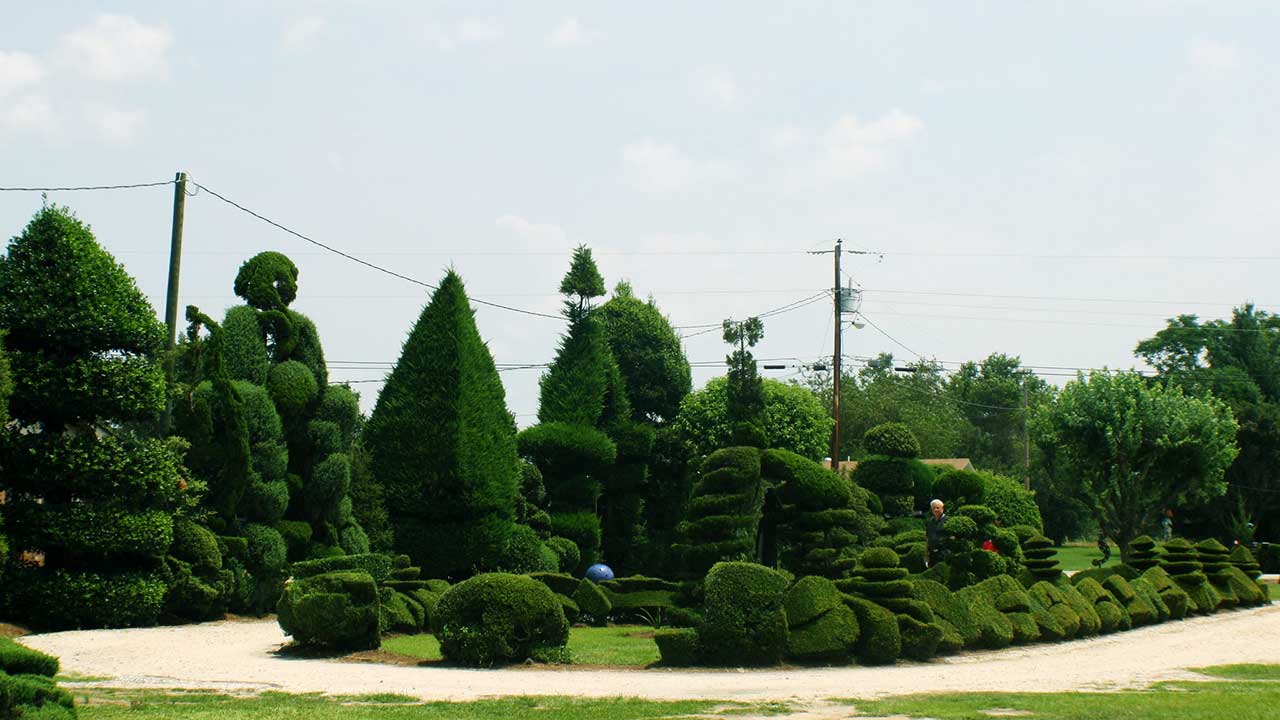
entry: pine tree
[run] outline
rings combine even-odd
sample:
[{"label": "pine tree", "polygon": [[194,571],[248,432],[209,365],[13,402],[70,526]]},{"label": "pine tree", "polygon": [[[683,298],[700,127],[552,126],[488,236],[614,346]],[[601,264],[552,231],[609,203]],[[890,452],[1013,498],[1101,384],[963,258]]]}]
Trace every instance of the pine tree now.
[{"label": "pine tree", "polygon": [[6,469],[0,483],[6,494],[6,527],[16,562],[3,585],[11,618],[43,628],[145,625],[155,623],[167,591],[161,563],[174,538],[174,510],[189,501],[180,463],[180,449],[171,441],[141,437],[127,430],[127,424],[153,422],[165,405],[165,380],[159,357],[164,341],[164,328],[126,270],[98,245],[88,227],[64,208],[45,206],[11,244],[0,268],[0,326],[8,328],[7,344],[16,382],[10,408],[15,421],[0,428],[0,465]]},{"label": "pine tree", "polygon": [[460,579],[479,571],[553,569],[538,563],[546,558],[541,543],[528,542],[531,530],[513,523],[519,479],[515,437],[505,403],[505,393],[492,358],[477,329],[461,277],[451,271],[444,278],[412,330],[361,437],[371,455],[373,475],[382,482],[397,549],[410,555],[428,576]]}]

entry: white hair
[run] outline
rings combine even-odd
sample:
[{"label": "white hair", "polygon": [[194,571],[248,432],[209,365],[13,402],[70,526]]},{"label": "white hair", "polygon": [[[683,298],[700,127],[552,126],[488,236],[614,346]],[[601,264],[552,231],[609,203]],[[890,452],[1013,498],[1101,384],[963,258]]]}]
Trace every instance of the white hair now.
[{"label": "white hair", "polygon": [[933,499],[930,503],[931,508],[935,506],[944,506],[943,500],[938,499]]}]

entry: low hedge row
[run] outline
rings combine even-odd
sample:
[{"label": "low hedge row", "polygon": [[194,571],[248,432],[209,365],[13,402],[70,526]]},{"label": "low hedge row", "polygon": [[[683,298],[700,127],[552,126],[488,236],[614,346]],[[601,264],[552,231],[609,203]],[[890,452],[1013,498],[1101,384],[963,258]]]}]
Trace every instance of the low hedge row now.
[{"label": "low hedge row", "polygon": [[58,659],[44,653],[28,648],[10,639],[0,637],[0,718],[39,718],[43,720],[61,720],[76,717],[72,695],[56,685],[54,678],[59,668]]}]

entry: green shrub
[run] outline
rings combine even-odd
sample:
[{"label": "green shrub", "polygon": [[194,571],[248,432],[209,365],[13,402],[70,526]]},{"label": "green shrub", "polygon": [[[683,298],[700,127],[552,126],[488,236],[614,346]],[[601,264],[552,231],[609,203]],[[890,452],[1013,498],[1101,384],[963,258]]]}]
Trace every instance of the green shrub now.
[{"label": "green shrub", "polygon": [[597,624],[604,624],[613,608],[613,604],[600,587],[590,580],[583,577],[578,584],[572,597],[582,613],[588,616]]},{"label": "green shrub", "polygon": [[53,679],[40,675],[10,675],[0,671],[0,712],[6,718],[19,718],[23,720],[72,720],[76,717],[72,695],[56,685]]},{"label": "green shrub", "polygon": [[936,581],[925,579],[913,579],[911,583],[912,587],[912,597],[926,603],[937,616],[947,621],[959,634],[964,647],[979,647],[982,635],[981,626],[970,610],[968,604],[959,599],[944,585]]},{"label": "green shrub", "polygon": [[260,310],[283,310],[296,298],[298,269],[288,257],[279,252],[269,251],[259,253],[242,264],[236,275],[233,288],[236,295],[246,300],[249,305]]},{"label": "green shrub", "polygon": [[580,580],[566,573],[551,573],[540,572],[536,573],[530,573],[530,577],[540,582],[545,585],[554,592],[562,595],[571,596],[577,591]]},{"label": "green shrub", "polygon": [[1080,620],[1080,624],[1077,637],[1089,637],[1097,634],[1102,631],[1102,623],[1093,602],[1085,598],[1064,575],[1051,582],[1062,596],[1067,605],[1076,613]]},{"label": "green shrub", "polygon": [[156,624],[168,589],[158,573],[131,571],[110,574],[56,569],[42,571],[20,568],[7,575],[8,607],[15,617],[20,617],[32,627],[42,629],[80,628],[84,629],[147,626]]},{"label": "green shrub", "polygon": [[553,536],[546,541],[547,546],[557,555],[557,571],[571,573],[578,567],[581,557],[579,549],[575,542],[565,537],[559,536]]},{"label": "green shrub", "polygon": [[1263,591],[1256,582],[1235,566],[1231,566],[1222,572],[1227,587],[1237,598],[1241,606],[1252,606],[1261,604],[1267,600]]},{"label": "green shrub", "polygon": [[[991,509],[995,514],[1001,526],[1006,527],[1025,525],[1034,527],[1038,530],[1043,530],[1043,520],[1033,492],[1025,488],[1022,483],[1013,478],[988,472],[981,472],[983,487],[981,498],[981,504]],[[973,502],[973,498],[968,499]]]},{"label": "green shrub", "polygon": [[837,592],[835,599],[835,605],[804,625],[789,627],[787,639],[787,656],[795,661],[806,663],[843,663],[853,656],[860,632],[856,614],[847,606],[842,603]]},{"label": "green shrub", "polygon": [[957,470],[951,469],[940,474],[936,479],[933,486],[933,494],[951,505],[958,506],[964,502],[979,502],[982,496],[984,487],[984,478],[974,471]]},{"label": "green shrub", "polygon": [[919,442],[906,424],[902,423],[883,423],[867,430],[863,437],[863,446],[868,454],[907,458],[916,458],[920,456],[921,447]]},{"label": "green shrub", "polygon": [[892,612],[868,600],[846,596],[845,602],[855,614],[860,631],[855,648],[855,655],[859,663],[866,665],[881,665],[894,663],[901,652],[901,638],[897,619]]},{"label": "green shrub", "polygon": [[288,360],[271,365],[268,374],[266,388],[278,410],[286,416],[300,416],[319,395],[319,387],[315,376],[307,366],[297,360]]},{"label": "green shrub", "polygon": [[[1161,597],[1155,586],[1144,578],[1140,577],[1130,583],[1131,587],[1137,595],[1147,602],[1156,614],[1154,622],[1159,623],[1170,619],[1170,609]],[[1131,614],[1137,625],[1137,617],[1131,610]]]},{"label": "green shrub", "polygon": [[934,623],[941,629],[941,636],[936,649],[936,655],[947,655],[954,654],[962,650],[964,646],[964,640],[954,625],[948,621],[939,617]]},{"label": "green shrub", "polygon": [[345,650],[371,649],[379,647],[380,600],[377,588],[372,577],[367,573],[359,571],[344,571],[313,575],[296,580],[286,586],[277,606],[278,620],[283,631],[299,643],[322,645]]},{"label": "green shrub", "polygon": [[1145,570],[1140,578],[1151,585],[1157,592],[1161,601],[1166,604],[1169,619],[1183,619],[1191,610],[1191,600],[1186,593],[1162,567],[1154,566]]},{"label": "green shrub", "polygon": [[935,623],[926,623],[906,614],[898,614],[896,618],[898,622],[901,646],[901,656],[910,659],[921,661],[925,661],[935,656],[943,634],[943,627]]},{"label": "green shrub", "polygon": [[784,604],[788,625],[792,629],[810,623],[835,607],[841,606],[842,602],[840,592],[831,580],[815,576],[806,576],[797,581],[786,593]]},{"label": "green shrub", "polygon": [[313,531],[309,522],[282,520],[275,523],[274,527],[284,540],[287,550],[287,558],[292,561],[301,561],[306,557],[310,549],[310,543]]},{"label": "green shrub", "polygon": [[1093,603],[1101,622],[1101,633],[1107,633],[1128,629],[1131,625],[1131,621],[1116,598],[1093,578],[1087,578],[1075,584],[1076,590],[1087,600]]},{"label": "green shrub", "polygon": [[1021,542],[1025,558],[1024,564],[1037,580],[1052,580],[1061,574],[1056,557],[1056,552],[1053,547],[1050,539],[1037,533]]},{"label": "green shrub", "polygon": [[433,620],[435,633],[440,641],[442,653],[447,660],[470,666],[490,666],[497,663],[516,662],[529,658],[534,651],[545,648],[564,647],[568,638],[568,625],[559,601],[544,584],[525,576],[491,573],[478,575],[451,587],[439,600]]},{"label": "green shrub", "polygon": [[687,628],[665,628],[654,631],[654,639],[659,649],[662,665],[672,667],[684,667],[699,664],[699,635],[696,630]]},{"label": "green shrub", "polygon": [[994,524],[997,517],[995,511],[984,505],[971,505],[962,506],[953,513],[956,515],[970,518],[980,527]]},{"label": "green shrub", "polygon": [[553,550],[546,546],[533,528],[523,525],[513,524],[501,554],[501,558],[495,566],[502,571],[518,574],[534,572],[556,572],[559,568],[559,558]]},{"label": "green shrub", "polygon": [[552,513],[550,517],[553,534],[571,540],[579,550],[579,559],[576,566],[567,570],[575,573],[585,571],[585,568],[596,561],[601,541],[601,526],[599,517],[593,512],[580,512]]},{"label": "green shrub", "polygon": [[0,637],[0,670],[11,675],[40,675],[50,677],[57,675],[59,668],[59,662],[57,658],[21,645],[8,638]]},{"label": "green shrub", "polygon": [[757,449],[748,447],[731,447],[715,451],[704,460],[701,474],[693,489],[692,502],[697,503],[698,499],[713,496],[732,497],[741,501],[741,505],[690,512],[688,519],[677,528],[680,538],[673,548],[682,557],[687,570],[695,575],[704,573],[713,565],[723,559],[740,557],[755,551],[757,522],[760,518],[764,492],[761,483],[761,454]]},{"label": "green shrub", "polygon": [[421,629],[421,616],[415,617],[406,600],[407,596],[389,587],[384,586],[378,589],[379,599],[379,631],[381,635],[390,632],[409,634],[418,633]]},{"label": "green shrub", "polygon": [[253,307],[246,305],[230,307],[226,312],[221,325],[224,334],[222,355],[224,366],[231,378],[260,386],[265,385],[269,366],[268,354],[258,311]]},{"label": "green shrub", "polygon": [[[1044,639],[1049,640],[1075,638],[1081,631],[1081,618],[1067,601],[1066,597],[1056,586],[1044,580],[1034,583],[1027,591],[1033,603],[1033,615],[1036,619]],[[1044,608],[1052,622],[1037,612],[1036,607]]]},{"label": "green shrub", "polygon": [[1141,535],[1130,541],[1130,557],[1129,564],[1140,572],[1159,564],[1159,554],[1157,550],[1155,541],[1147,535]]},{"label": "green shrub", "polygon": [[980,633],[977,647],[996,649],[1006,647],[1014,641],[1014,629],[1010,620],[994,606],[993,601],[984,591],[976,586],[969,586],[954,593],[955,597],[966,605],[970,614],[978,626]]},{"label": "green shrub", "polygon": [[381,583],[391,577],[391,558],[385,554],[367,553],[369,554],[348,555],[294,563],[291,567],[292,575],[296,578],[303,578],[321,574],[344,571],[361,571],[370,575],[376,583]]},{"label": "green shrub", "polygon": [[700,631],[700,645],[704,659],[713,664],[738,666],[775,664],[781,661],[786,651],[787,623],[783,603],[788,585],[787,577],[773,570],[753,563],[737,562],[721,562],[712,567],[704,582],[706,615]]},{"label": "green shrub", "polygon": [[601,581],[600,585],[616,593],[623,594],[646,591],[662,591],[674,593],[680,591],[680,584],[664,579],[639,575],[634,575],[611,580]]}]

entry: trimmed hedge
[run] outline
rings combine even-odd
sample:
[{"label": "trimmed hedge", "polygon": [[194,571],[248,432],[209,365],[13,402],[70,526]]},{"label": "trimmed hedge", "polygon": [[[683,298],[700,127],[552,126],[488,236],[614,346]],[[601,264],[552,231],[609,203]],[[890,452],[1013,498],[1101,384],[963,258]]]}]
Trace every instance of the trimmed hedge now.
[{"label": "trimmed hedge", "polygon": [[[1041,629],[1042,637],[1047,640],[1075,638],[1081,631],[1081,617],[1068,602],[1063,592],[1056,586],[1047,581],[1037,581],[1027,591],[1033,603],[1033,615]],[[1039,607],[1043,614],[1035,608]]]},{"label": "trimmed hedge", "polygon": [[602,625],[606,623],[609,615],[613,608],[613,604],[602,589],[589,579],[583,578],[578,584],[572,597],[582,614],[587,616],[596,624]]},{"label": "trimmed hedge", "polygon": [[380,632],[381,606],[378,589],[368,572],[343,571],[314,575],[297,580],[287,585],[277,605],[278,621],[283,631],[300,643],[321,645],[348,650],[372,649],[380,646]]},{"label": "trimmed hedge", "polygon": [[1223,599],[1208,581],[1195,546],[1183,538],[1174,538],[1164,544],[1164,555],[1160,558],[1161,566],[1187,595],[1189,600],[1188,611],[1203,614],[1215,612]]},{"label": "trimmed hedge", "polygon": [[1025,559],[1023,564],[1037,580],[1052,580],[1061,574],[1052,540],[1036,532],[1036,534],[1022,542]]},{"label": "trimmed hedge", "polygon": [[40,675],[50,677],[57,675],[59,668],[59,659],[42,652],[28,648],[8,638],[0,637],[0,670],[11,675]]},{"label": "trimmed hedge", "polygon": [[1232,550],[1229,558],[1232,565],[1241,570],[1248,578],[1257,580],[1261,573],[1261,567],[1250,550],[1244,544],[1234,546]]},{"label": "trimmed hedge", "polygon": [[783,606],[788,580],[781,573],[753,563],[739,562],[721,562],[713,566],[704,581],[706,615],[699,632],[703,658],[708,663],[729,666],[778,664],[787,650],[787,620]]},{"label": "trimmed hedge", "polygon": [[[761,515],[764,492],[761,481],[761,452],[753,447],[729,447],[714,452],[704,460],[701,475],[694,486],[689,517],[676,528],[680,539],[672,548],[682,557],[685,568],[694,575],[705,573],[717,562],[755,552],[757,524]],[[735,498],[734,503],[697,503],[699,498]],[[706,508],[695,512],[694,507]]]},{"label": "trimmed hedge", "polygon": [[876,665],[893,664],[901,653],[901,636],[897,619],[892,612],[868,600],[845,595],[844,601],[855,614],[860,630],[854,653],[859,663],[865,665]]},{"label": "trimmed hedge", "polygon": [[699,660],[699,634],[695,629],[681,628],[664,628],[655,631],[654,638],[659,650],[662,664],[671,667],[682,667],[696,665]]},{"label": "trimmed hedge", "polygon": [[912,579],[912,597],[928,604],[932,611],[956,630],[964,647],[981,647],[982,627],[967,603],[958,598],[947,587],[936,581],[927,579]]},{"label": "trimmed hedge", "polygon": [[828,579],[816,576],[806,576],[797,581],[787,592],[784,601],[784,607],[789,627],[794,628],[808,624],[842,603],[841,594],[835,584]]},{"label": "trimmed hedge", "polygon": [[1156,548],[1156,543],[1150,536],[1141,535],[1130,541],[1130,556],[1129,565],[1140,573],[1151,567],[1159,565],[1159,554]]},{"label": "trimmed hedge", "polygon": [[39,570],[18,567],[5,577],[9,611],[35,628],[46,629],[78,628],[83,629],[128,627],[156,625],[168,588],[159,573],[132,571],[110,573],[76,572],[59,569]]},{"label": "trimmed hedge", "polygon": [[840,602],[838,591],[835,596],[835,606],[809,622],[798,627],[789,627],[787,639],[787,655],[793,660],[804,663],[843,663],[853,656],[860,633],[857,617],[852,609]]},{"label": "trimmed hedge", "polygon": [[1192,610],[1191,599],[1187,594],[1161,566],[1154,566],[1143,572],[1141,579],[1150,584],[1157,592],[1161,601],[1165,604],[1168,610],[1170,619],[1182,619]]},{"label": "trimmed hedge", "polygon": [[72,696],[69,692],[57,686],[52,678],[34,674],[24,674],[12,675],[0,670],[0,717],[9,718],[20,718],[24,720],[59,720],[74,719],[76,715]]},{"label": "trimmed hedge", "polygon": [[451,587],[440,599],[433,618],[433,627],[445,659],[468,666],[485,667],[501,663],[520,662],[538,653],[566,646],[569,626],[560,602],[547,586],[529,577],[500,573],[490,573],[475,576]]},{"label": "trimmed hedge", "polygon": [[[545,542],[546,546],[557,556],[558,571],[571,573],[580,565],[581,554],[578,545],[568,538],[560,536],[552,536]],[[548,514],[547,523],[551,522]]]}]

